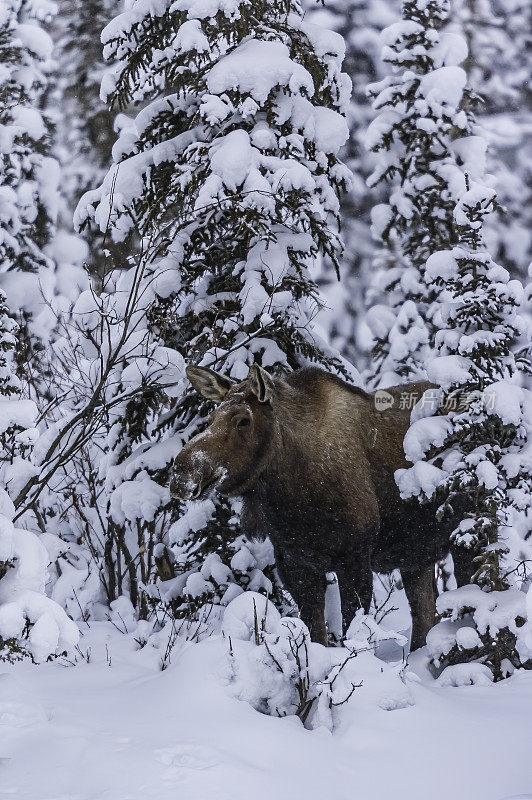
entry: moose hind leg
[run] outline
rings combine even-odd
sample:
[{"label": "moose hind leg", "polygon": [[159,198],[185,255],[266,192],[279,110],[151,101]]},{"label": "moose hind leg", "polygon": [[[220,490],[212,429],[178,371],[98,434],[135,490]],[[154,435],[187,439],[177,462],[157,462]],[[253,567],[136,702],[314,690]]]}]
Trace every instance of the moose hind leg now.
[{"label": "moose hind leg", "polygon": [[410,650],[412,651],[424,646],[426,642],[426,636],[435,623],[436,614],[435,597],[435,565],[430,565],[419,570],[409,571],[401,568],[401,573],[405,590],[410,606],[412,621],[412,633]]}]

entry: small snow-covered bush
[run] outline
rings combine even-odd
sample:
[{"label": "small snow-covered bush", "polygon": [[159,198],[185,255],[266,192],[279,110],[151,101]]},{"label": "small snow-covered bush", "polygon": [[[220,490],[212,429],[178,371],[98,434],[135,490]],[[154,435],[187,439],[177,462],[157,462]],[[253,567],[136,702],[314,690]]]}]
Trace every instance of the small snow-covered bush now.
[{"label": "small snow-covered bush", "polygon": [[[469,585],[445,592],[437,598],[437,611],[443,618],[428,634],[427,645],[432,664],[438,670],[445,665],[439,681],[446,685],[458,685],[481,682],[506,677],[518,668],[532,663],[532,648],[531,625],[526,619],[530,617],[532,598],[516,588],[509,588],[502,591],[484,592],[478,585]],[[479,662],[483,669],[477,670],[456,668],[463,663]]]},{"label": "small snow-covered bush", "polygon": [[14,514],[14,508],[5,491],[0,489],[1,496],[0,525],[0,660],[16,660],[28,655],[36,662],[46,661],[50,656],[58,655],[76,645],[80,635],[76,625],[56,602],[45,595],[45,586],[47,575],[48,554],[37,535],[30,531],[16,528],[10,519]]},{"label": "small snow-covered bush", "polygon": [[225,608],[244,591],[253,591],[269,597],[278,608],[284,608],[286,604],[274,567],[273,547],[270,541],[250,541],[241,535],[224,542],[219,552],[208,553],[202,562],[187,568],[189,562],[186,553],[178,549],[184,535],[188,540],[192,514],[197,516],[193,526],[202,524],[202,515],[214,513],[214,503],[209,499],[190,503],[189,513],[180,518],[171,526],[169,536],[176,544],[177,555],[170,549],[161,544],[156,548],[155,557],[172,559],[170,566],[176,576],[143,588],[158,621],[166,624],[170,616],[177,623],[171,628],[178,630],[180,635],[192,640],[198,641],[214,633],[220,633],[222,620]]},{"label": "small snow-covered bush", "polygon": [[34,427],[37,409],[33,401],[21,398],[19,381],[14,373],[13,355],[18,327],[10,315],[4,292],[0,291],[0,660],[15,660],[29,654],[35,662],[43,661],[52,655],[57,655],[77,643],[79,633],[76,626],[57,603],[44,594],[47,576],[48,554],[43,544],[34,532],[14,527],[15,506],[6,488],[15,496],[30,477],[40,472],[30,458],[32,446],[39,434]]},{"label": "small snow-covered bush", "polygon": [[[225,674],[230,691],[234,697],[247,702],[259,712],[275,716],[297,715],[308,728],[324,727],[332,731],[336,722],[338,708],[346,705],[363,685],[362,678],[378,676],[378,683],[370,683],[369,696],[374,695],[377,684],[387,693],[384,697],[378,688],[375,696],[378,705],[386,710],[404,707],[412,702],[401,681],[397,685],[397,671],[395,666],[384,665],[373,653],[375,645],[383,638],[393,638],[404,644],[407,639],[391,632],[384,632],[372,618],[359,614],[352,624],[346,646],[342,648],[328,648],[311,641],[308,627],[298,618],[281,616],[273,604],[264,596],[253,592],[244,592],[232,601],[225,610],[223,621],[223,633],[228,643],[228,657]],[[389,680],[390,674],[396,685],[390,688]],[[386,666],[387,673],[383,682],[382,675]]]},{"label": "small snow-covered bush", "polygon": [[296,714],[306,720],[313,701],[309,663],[310,635],[305,623],[295,618],[283,618],[272,603],[265,597],[254,592],[244,592],[231,602],[224,613],[223,632],[229,643],[229,677],[234,695],[248,702],[255,708],[264,713],[281,716]]}]

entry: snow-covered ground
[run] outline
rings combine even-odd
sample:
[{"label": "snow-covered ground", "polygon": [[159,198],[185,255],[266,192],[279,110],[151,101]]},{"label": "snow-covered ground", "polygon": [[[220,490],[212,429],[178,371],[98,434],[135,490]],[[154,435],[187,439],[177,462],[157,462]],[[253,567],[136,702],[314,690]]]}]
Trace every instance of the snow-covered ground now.
[{"label": "snow-covered ground", "polygon": [[530,754],[532,735],[532,673],[520,673],[496,685],[455,688],[440,687],[425,671],[422,654],[416,656],[403,684],[395,667],[382,661],[383,674],[362,657],[356,667],[364,684],[342,708],[333,734],[324,728],[307,731],[297,717],[276,718],[256,712],[250,705],[231,696],[225,680],[228,642],[219,636],[174,649],[170,666],[162,672],[159,667],[161,653],[150,646],[139,649],[131,635],[124,635],[104,621],[83,630],[76,666],[61,663],[0,665],[0,797],[21,800],[245,800],[300,800],[382,800],[498,800],[517,797],[532,798],[532,764]]}]

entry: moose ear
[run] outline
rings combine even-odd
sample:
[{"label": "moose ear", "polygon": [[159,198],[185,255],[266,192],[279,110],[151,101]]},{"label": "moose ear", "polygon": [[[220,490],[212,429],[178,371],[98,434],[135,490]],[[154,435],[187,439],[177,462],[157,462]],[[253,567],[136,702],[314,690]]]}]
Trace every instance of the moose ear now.
[{"label": "moose ear", "polygon": [[195,366],[187,366],[186,373],[188,378],[195,390],[205,398],[217,402],[221,402],[233,384],[230,379],[207,368]]},{"label": "moose ear", "polygon": [[250,369],[247,379],[251,389],[261,403],[267,403],[272,401],[275,393],[275,385],[273,379],[263,368],[256,364],[254,364]]}]

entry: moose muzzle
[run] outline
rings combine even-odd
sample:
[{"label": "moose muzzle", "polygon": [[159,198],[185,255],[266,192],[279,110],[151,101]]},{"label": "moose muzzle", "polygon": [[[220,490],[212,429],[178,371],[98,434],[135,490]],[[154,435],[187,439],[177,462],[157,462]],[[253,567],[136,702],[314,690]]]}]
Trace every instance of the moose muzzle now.
[{"label": "moose muzzle", "polygon": [[217,483],[221,477],[220,471],[214,470],[205,454],[200,452],[190,452],[186,446],[174,461],[170,486],[170,493],[172,498],[182,501],[198,499]]}]

